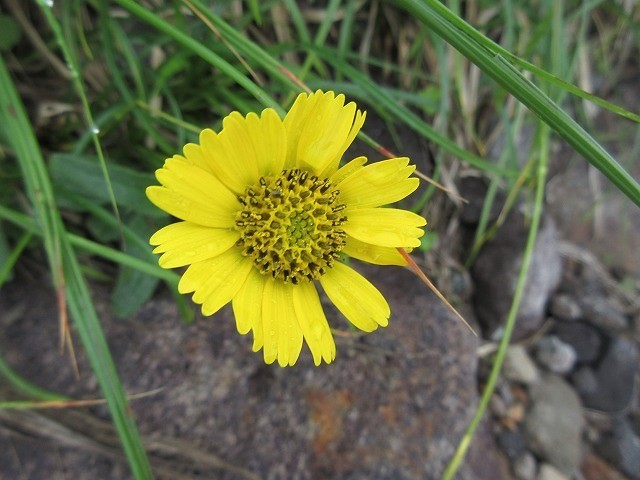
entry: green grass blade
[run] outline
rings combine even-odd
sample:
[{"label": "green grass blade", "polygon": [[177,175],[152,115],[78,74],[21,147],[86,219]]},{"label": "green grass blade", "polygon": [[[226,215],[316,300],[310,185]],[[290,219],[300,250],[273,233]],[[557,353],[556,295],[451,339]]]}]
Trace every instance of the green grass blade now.
[{"label": "green grass blade", "polygon": [[232,65],[198,41],[133,0],[116,0],[117,3],[155,28],[161,31],[181,45],[195,53],[203,59],[224,73],[257,99],[264,106],[271,107],[282,113],[282,110],[278,103],[260,87]]},{"label": "green grass blade", "polygon": [[571,145],[593,165],[612,181],[614,185],[640,207],[640,186],[611,156],[608,152],[565,112],[500,54],[493,52],[475,38],[480,34],[476,30],[472,38],[468,31],[471,27],[458,17],[450,18],[442,13],[446,11],[452,15],[444,6],[435,0],[395,0],[409,13],[430,28],[464,55],[501,86],[519,100]]},{"label": "green grass blade", "polygon": [[69,398],[59,394],[45,390],[29,382],[18,374],[0,357],[0,373],[8,383],[12,385],[15,389],[30,397],[46,401],[64,401],[69,400]]},{"label": "green grass blade", "polygon": [[[146,262],[123,252],[71,233],[66,232],[65,234],[70,244],[90,254],[99,256],[109,261],[136,269],[165,281],[173,288],[177,289],[177,285],[180,277],[175,272],[159,267],[155,261],[152,263]],[[42,236],[43,232],[33,219],[21,213],[0,205],[0,218],[8,221],[33,234]],[[137,242],[139,238],[130,236],[129,231],[125,226],[125,237],[128,241]],[[111,217],[102,209],[105,220],[108,219],[115,227],[115,219]]]},{"label": "green grass blade", "polygon": [[16,245],[13,249],[4,263],[0,267],[0,289],[5,282],[6,282],[9,277],[13,267],[19,258],[22,252],[28,244],[32,236],[32,235],[29,231],[21,236]]},{"label": "green grass blade", "polygon": [[484,388],[479,404],[476,409],[474,416],[443,475],[441,480],[453,480],[463,461],[476,430],[482,419],[492,396],[497,382],[516,321],[518,311],[524,292],[527,280],[527,276],[532,259],[542,214],[545,188],[548,170],[548,152],[549,128],[545,125],[540,125],[538,136],[540,144],[540,154],[537,166],[537,173],[536,177],[537,183],[530,227],[512,302],[505,325],[503,335],[496,353],[489,377]]},{"label": "green grass blade", "polygon": [[247,0],[250,8],[250,10],[255,21],[258,25],[262,25],[262,19],[260,9],[259,1],[257,0]]},{"label": "green grass blade", "polygon": [[450,153],[485,171],[502,175],[515,175],[515,172],[509,172],[494,165],[460,147],[444,135],[438,132],[413,112],[398,102],[375,82],[357,69],[336,57],[332,50],[310,46],[327,62],[332,64],[346,76],[361,87],[368,94],[368,98],[376,98],[376,108],[391,114],[397,119],[401,121],[418,133]]},{"label": "green grass blade", "polygon": [[117,218],[120,224],[120,216],[111,184],[101,144],[99,138],[99,129],[95,123],[93,117],[89,103],[83,84],[75,57],[68,45],[59,23],[53,14],[51,7],[46,1],[40,0],[40,6],[54,34],[69,68],[71,72],[74,86],[80,98],[85,116],[91,135],[96,152],[100,161],[100,165],[109,194],[112,207]]},{"label": "green grass blade", "polygon": [[44,235],[46,250],[56,283],[56,287],[60,293],[65,293],[66,303],[107,403],[135,479],[147,479],[152,477],[151,469],[108,347],[78,262],[66,235],[65,228],[56,207],[50,180],[38,145],[26,115],[24,108],[2,59],[0,57],[0,121],[13,148],[22,172],[28,196]]},{"label": "green grass blade", "polygon": [[[636,122],[640,122],[640,115],[639,115],[587,92],[547,71],[527,61],[520,58],[479,32],[436,0],[395,0],[413,14],[412,7],[408,4],[417,4],[426,9],[432,9],[429,14],[434,16],[435,21],[445,21],[455,26],[471,40],[483,47],[494,55],[500,55],[517,65],[551,84],[564,89],[576,96],[589,101],[612,112]],[[600,2],[593,2],[592,8]],[[586,3],[583,8],[587,8]]]}]

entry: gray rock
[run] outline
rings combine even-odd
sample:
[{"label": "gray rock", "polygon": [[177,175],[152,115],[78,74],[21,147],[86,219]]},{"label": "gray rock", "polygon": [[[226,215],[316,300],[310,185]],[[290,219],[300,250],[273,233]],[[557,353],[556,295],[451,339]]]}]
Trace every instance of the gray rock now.
[{"label": "gray rock", "polygon": [[[296,366],[288,369],[263,364],[262,355],[251,353],[251,338],[238,335],[230,308],[185,326],[168,291],[148,304],[132,318],[115,322],[109,313],[109,293],[104,286],[95,286],[93,295],[126,392],[146,392],[162,386],[163,392],[131,402],[132,414],[149,443],[178,440],[186,447],[199,448],[207,459],[223,461],[268,478],[408,478],[439,479],[477,406],[476,351],[478,340],[410,272],[400,268],[365,268],[353,262],[384,294],[393,310],[389,326],[366,336],[352,336],[333,308],[326,308],[331,326],[345,330],[346,336],[337,336],[338,354],[335,364],[315,368],[306,348]],[[58,352],[55,294],[42,287],[46,280],[30,283],[23,281],[2,286],[0,313],[22,306],[22,320],[6,326],[0,314],[0,349],[5,360],[17,367],[20,373],[38,386],[79,398],[101,397],[80,343],[75,343],[81,379],[77,380],[68,358]],[[20,446],[20,459],[31,458],[29,478],[128,478],[128,467],[123,458],[83,450],[82,446],[66,448],[39,440],[37,454]],[[489,434],[475,437],[459,479],[508,478],[500,474],[499,453]],[[172,477],[199,478],[239,479],[244,478],[227,469],[190,460],[181,474]],[[0,478],[21,478],[20,464],[0,462]],[[0,435],[0,451],[7,452],[13,447],[9,435]],[[173,463],[153,457],[153,466]]]},{"label": "gray rock", "polygon": [[522,383],[526,385],[530,385],[538,381],[540,377],[538,369],[526,350],[522,345],[510,345],[507,350],[505,357],[502,374],[509,380]]},{"label": "gray rock", "polygon": [[596,449],[601,456],[634,480],[640,479],[640,437],[633,430],[629,423],[625,420],[620,420],[610,434],[603,437]]},{"label": "gray rock", "polygon": [[532,406],[524,421],[524,435],[532,451],[565,474],[570,475],[579,465],[581,458],[581,437],[584,421],[581,410],[580,400],[575,392],[561,377],[551,374],[546,374],[531,388],[531,396]]},{"label": "gray rock", "polygon": [[572,321],[578,320],[582,315],[582,310],[579,304],[572,295],[564,293],[553,295],[549,307],[551,315],[561,320]]},{"label": "gray rock", "polygon": [[570,480],[570,477],[564,474],[557,469],[553,466],[544,462],[540,467],[538,475],[537,480]]},{"label": "gray rock", "polygon": [[[486,336],[493,337],[499,336],[508,314],[522,261],[523,252],[529,229],[520,213],[512,213],[493,239],[483,247],[472,268],[472,276],[475,282],[474,304]],[[514,340],[522,338],[538,329],[544,320],[549,297],[558,285],[561,278],[562,264],[558,249],[558,232],[551,217],[544,217],[538,235],[528,276],[513,335]]]},{"label": "gray rock", "polygon": [[520,432],[516,430],[515,431],[504,429],[497,435],[497,443],[500,448],[510,460],[515,461],[527,452],[525,440]]},{"label": "gray rock", "polygon": [[593,370],[593,378],[597,384],[594,388],[592,379],[583,378],[577,383],[583,403],[586,407],[606,412],[619,412],[628,407],[632,400],[636,381],[635,374],[638,364],[638,351],[635,344],[623,338],[610,339],[610,344],[606,350],[599,364]]},{"label": "gray rock", "polygon": [[536,476],[537,464],[535,457],[529,452],[525,452],[518,458],[514,461],[513,466],[513,471],[515,476],[517,480],[534,480]]},{"label": "gray rock", "polygon": [[592,368],[586,366],[578,369],[571,375],[571,381],[582,398],[586,398],[597,393],[598,385],[598,380],[595,373]]},{"label": "gray rock", "polygon": [[613,301],[603,295],[590,295],[580,298],[584,319],[599,327],[617,332],[625,329],[629,327],[629,319],[624,315],[619,307],[613,303]]},{"label": "gray rock", "polygon": [[489,407],[491,412],[495,417],[500,418],[506,417],[508,413],[507,406],[505,401],[499,394],[493,394],[489,402]]},{"label": "gray rock", "polygon": [[599,330],[590,324],[582,322],[562,322],[555,327],[553,332],[559,339],[573,347],[577,356],[577,363],[589,364],[597,360],[602,355],[603,342],[603,338]]},{"label": "gray rock", "polygon": [[571,371],[577,359],[577,355],[573,347],[569,344],[564,342],[554,335],[549,335],[540,339],[536,348],[536,357],[539,363],[552,372],[564,375]]},{"label": "gray rock", "polygon": [[[472,225],[476,225],[480,218],[487,193],[488,187],[486,179],[478,177],[467,176],[461,178],[459,189],[462,194],[468,201],[463,206],[460,219],[464,224]],[[492,204],[488,219],[491,223],[496,220],[500,213],[501,207],[506,198],[504,193],[499,191],[495,200]]]}]

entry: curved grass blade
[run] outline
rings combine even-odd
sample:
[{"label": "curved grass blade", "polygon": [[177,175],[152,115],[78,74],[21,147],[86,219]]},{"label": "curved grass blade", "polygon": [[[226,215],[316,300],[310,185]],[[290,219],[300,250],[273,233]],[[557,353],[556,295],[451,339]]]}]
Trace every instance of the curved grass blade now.
[{"label": "curved grass blade", "polygon": [[515,64],[550,83],[563,89],[580,98],[584,99],[621,116],[640,123],[640,115],[605,100],[584,90],[529,62],[520,58],[478,31],[442,4],[436,0],[395,0],[413,13],[406,4],[414,4],[423,3],[423,8],[432,9],[430,14],[439,21],[445,21],[456,27],[473,41],[495,55],[500,55]]},{"label": "curved grass blade", "polygon": [[100,130],[95,123],[79,71],[75,57],[68,45],[59,23],[53,14],[51,7],[46,1],[40,0],[39,4],[59,45],[71,74],[74,86],[81,101],[84,113],[91,135],[96,152],[100,161],[100,165],[109,195],[112,208],[118,220],[119,225],[121,224],[120,215],[110,180],[104,155],[98,135]]},{"label": "curved grass blade", "polygon": [[116,0],[120,5],[149,24],[167,35],[178,43],[200,56],[201,58],[220,70],[257,99],[261,103],[267,107],[271,107],[282,114],[283,110],[277,102],[260,87],[232,65],[204,45],[166,21],[151,11],[132,0]]},{"label": "curved grass blade", "polygon": [[28,196],[43,232],[47,254],[53,273],[60,276],[56,287],[65,286],[66,302],[94,372],[103,392],[135,479],[147,479],[152,477],[151,469],[113,361],[96,312],[78,262],[67,236],[66,231],[56,207],[50,180],[38,145],[28,120],[23,106],[3,61],[0,56],[0,123],[6,131],[21,169]]},{"label": "curved grass blade", "polygon": [[377,108],[389,113],[418,133],[450,153],[467,162],[487,172],[508,176],[515,176],[518,172],[510,172],[495,165],[473,154],[462,148],[445,136],[437,131],[409,109],[396,101],[392,96],[364,74],[346,62],[336,57],[332,50],[310,46],[309,48],[315,50],[322,59],[332,64],[346,76],[359,85],[367,92],[369,98],[375,98]]},{"label": "curved grass blade", "polygon": [[548,150],[549,130],[547,126],[543,124],[539,127],[540,156],[537,163],[536,188],[530,227],[523,255],[522,262],[516,283],[514,295],[504,328],[503,336],[499,344],[489,377],[483,390],[481,398],[474,415],[449,464],[443,474],[441,480],[452,480],[461,466],[476,430],[482,419],[494,391],[510,341],[517,317],[518,310],[523,296],[529,269],[532,259],[542,214],[545,188],[548,170]]},{"label": "curved grass blade", "polygon": [[45,390],[29,382],[14,371],[4,359],[0,357],[0,373],[8,383],[12,385],[12,387],[30,397],[45,401],[64,401],[69,400],[69,398],[59,394]]},{"label": "curved grass blade", "polygon": [[[611,180],[614,185],[635,203],[640,206],[640,186],[609,153],[564,111],[536,86],[522,75],[502,54],[491,50],[477,39],[479,33],[435,0],[394,0],[409,13],[431,29],[475,64],[508,92],[520,101],[564,139],[579,153]],[[473,37],[469,32],[469,28],[474,32]]]}]

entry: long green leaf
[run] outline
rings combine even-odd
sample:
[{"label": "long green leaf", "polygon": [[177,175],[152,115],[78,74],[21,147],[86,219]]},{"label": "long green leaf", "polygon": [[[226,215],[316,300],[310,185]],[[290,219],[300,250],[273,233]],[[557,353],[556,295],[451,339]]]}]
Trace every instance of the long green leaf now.
[{"label": "long green leaf", "polygon": [[520,101],[571,145],[593,165],[612,181],[612,183],[635,203],[640,206],[640,186],[609,153],[564,111],[536,86],[522,75],[502,54],[497,54],[478,41],[477,36],[482,35],[459,18],[454,15],[436,0],[394,0],[403,8],[468,58],[502,87]]},{"label": "long green leaf", "polygon": [[46,250],[58,290],[66,293],[66,302],[94,372],[102,390],[135,479],[152,479],[151,469],[107,344],[100,323],[74,252],[68,240],[65,229],[55,203],[51,184],[41,153],[24,108],[2,59],[0,58],[0,123],[6,131],[22,171],[28,196],[44,234]]},{"label": "long green leaf", "polygon": [[178,43],[192,51],[209,63],[220,70],[231,78],[241,87],[251,94],[265,106],[274,108],[281,113],[282,110],[278,103],[261,88],[255,83],[229,63],[204,45],[173,25],[163,19],[148,9],[133,0],[116,0],[120,5],[149,24],[171,37]]},{"label": "long green leaf", "polygon": [[395,118],[403,122],[412,129],[448,152],[485,171],[503,175],[509,175],[516,176],[515,172],[509,172],[467,151],[445,136],[437,131],[409,109],[396,101],[390,94],[361,72],[336,56],[331,50],[310,46],[308,47],[317,52],[322,59],[332,64],[344,74],[350,78],[367,92],[369,97],[376,99],[376,108],[392,114]]},{"label": "long green leaf", "polygon": [[[105,259],[124,266],[130,267],[163,280],[168,283],[168,285],[177,290],[177,286],[179,281],[179,275],[172,271],[164,269],[158,266],[157,262],[150,263],[132,256],[119,250],[106,246],[72,233],[65,232],[66,237],[71,245],[80,249],[90,254],[99,256]],[[21,213],[6,207],[0,204],[0,218],[14,224],[27,231],[36,235],[43,236],[43,232],[32,218]],[[126,241],[136,242],[140,240],[133,236],[125,225],[124,229]],[[116,222],[113,216],[111,222],[114,227]],[[110,218],[103,209],[104,214],[104,218]]]}]

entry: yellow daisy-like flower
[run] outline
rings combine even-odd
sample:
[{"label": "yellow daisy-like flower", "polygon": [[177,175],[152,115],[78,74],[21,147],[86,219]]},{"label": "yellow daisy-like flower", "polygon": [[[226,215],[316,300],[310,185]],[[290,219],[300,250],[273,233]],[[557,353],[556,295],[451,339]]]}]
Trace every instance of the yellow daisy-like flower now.
[{"label": "yellow daisy-like flower", "polygon": [[352,102],[345,105],[344,95],[318,91],[312,94],[300,94],[283,121],[273,109],[265,109],[261,115],[232,113],[224,119],[220,134],[208,129],[201,131],[199,144],[186,144],[183,155],[170,157],[155,175],[162,186],[147,187],[146,195],[158,207],[183,221],[161,228],[149,241],[161,255],[159,265],[165,268],[188,266],[179,283],[180,294],[193,293],[193,302],[202,305],[203,315],[211,315],[231,301],[238,330],[241,335],[253,331],[253,351],[263,350],[265,363],[295,364],[306,340],[316,365],[335,360],[335,344],[316,289],[316,281],[343,315],[356,327],[368,333],[389,323],[390,309],[382,294],[365,278],[339,260],[342,254],[378,265],[406,265],[397,249],[418,247],[426,220],[406,210],[379,207],[398,201],[417,189],[418,179],[409,177],[415,168],[407,158],[395,158],[365,166],[366,157],[359,157],[339,168],[340,160],[364,123],[365,114]]}]

